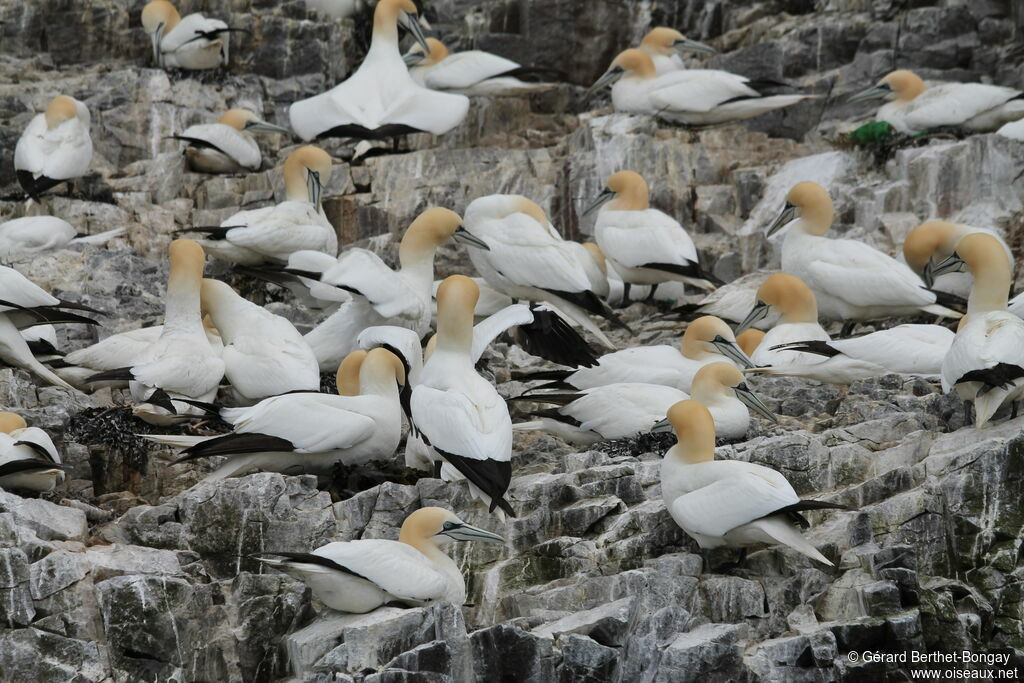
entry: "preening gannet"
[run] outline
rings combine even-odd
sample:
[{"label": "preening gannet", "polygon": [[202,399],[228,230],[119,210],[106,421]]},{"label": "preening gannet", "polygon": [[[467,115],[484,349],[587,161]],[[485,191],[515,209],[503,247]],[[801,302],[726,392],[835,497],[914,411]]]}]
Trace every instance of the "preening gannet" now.
[{"label": "preening gannet", "polygon": [[751,328],[744,331],[736,335],[737,343],[747,356],[753,356],[766,335],[764,331]]},{"label": "preening gannet", "polygon": [[69,96],[59,95],[48,104],[45,112],[34,116],[16,144],[14,162],[16,175],[20,185],[29,196],[37,200],[42,193],[65,181],[72,180],[88,173],[93,150],[90,134],[91,117],[87,107],[81,102]]},{"label": "preening gannet", "polygon": [[236,173],[246,171],[258,171],[262,163],[262,154],[257,143],[250,133],[256,132],[290,134],[286,129],[260,120],[253,112],[243,109],[229,109],[214,123],[191,125],[180,134],[171,137],[187,143],[185,153],[189,166],[193,171],[207,173]]},{"label": "preening gannet", "polygon": [[358,396],[360,387],[359,378],[362,366],[368,353],[367,351],[361,349],[357,349],[346,356],[339,366],[336,376],[336,380],[337,392],[339,396]]},{"label": "preening gannet", "polygon": [[418,23],[416,6],[412,0],[380,0],[375,10],[372,42],[368,54],[356,72],[348,79],[327,92],[292,104],[289,113],[292,129],[304,140],[325,137],[352,137],[368,139],[379,139],[412,133],[426,132],[438,135],[444,134],[462,122],[468,112],[469,100],[465,96],[430,90],[416,83],[410,75],[399,50],[398,24],[401,19],[426,52],[430,49]]},{"label": "preening gannet", "polygon": [[711,54],[718,53],[714,48],[699,42],[687,38],[680,32],[669,27],[655,27],[644,36],[638,49],[646,54],[652,59],[657,75],[686,69],[681,53],[685,51],[690,51]]},{"label": "preening gannet", "polygon": [[942,386],[945,391],[955,390],[961,398],[974,403],[976,427],[983,427],[1003,403],[1017,401],[1024,392],[1024,320],[1007,311],[1007,295],[1011,282],[1010,265],[1002,245],[991,235],[976,233],[963,237],[957,245],[954,254],[934,268],[936,276],[949,271],[967,268],[975,280],[968,301],[967,320],[956,333],[941,368]]},{"label": "preening gannet", "polygon": [[664,119],[686,125],[710,125],[748,118],[816,97],[812,95],[771,95],[771,91],[785,85],[766,81],[755,81],[726,71],[685,69],[657,75],[654,63],[649,55],[639,49],[629,49],[619,54],[605,73],[587,92],[592,93],[612,84],[612,101],[616,111],[643,114],[655,114]]},{"label": "preening gannet", "polygon": [[738,346],[732,330],[721,320],[712,316],[704,316],[690,323],[685,332],[679,349],[666,345],[632,347],[602,356],[595,367],[572,370],[545,371],[521,375],[516,378],[526,381],[546,379],[552,381],[537,388],[566,388],[585,389],[614,383],[635,382],[665,385],[689,392],[694,375],[703,365],[724,360],[745,368],[753,367],[753,363]]},{"label": "preening gannet", "polygon": [[24,419],[20,415],[10,412],[0,412],[0,489],[24,489],[42,492],[51,491],[64,477],[60,455],[48,434],[40,428],[28,427]]},{"label": "preening gannet", "polygon": [[950,256],[961,238],[967,234],[978,233],[990,234],[1002,243],[1011,262],[1015,262],[1012,251],[1002,238],[992,230],[944,221],[935,220],[922,223],[906,235],[903,246],[903,254],[907,263],[923,280],[928,287],[940,292],[949,293],[966,299],[969,295],[973,281],[969,273],[947,272],[938,278],[934,278],[934,269],[937,264]]},{"label": "preening gannet", "polygon": [[74,244],[86,244],[101,245],[125,232],[125,228],[118,228],[93,235],[80,234],[68,222],[53,216],[27,216],[0,223],[0,259],[12,259]]},{"label": "preening gannet", "polygon": [[678,441],[665,455],[661,469],[662,496],[666,507],[676,523],[704,549],[727,546],[744,548],[760,544],[782,544],[829,566],[834,565],[801,535],[800,527],[806,528],[810,525],[800,512],[819,509],[850,509],[843,506],[821,501],[801,500],[784,476],[775,470],[757,464],[732,460],[715,460],[715,424],[707,408],[698,401],[688,400],[676,404],[667,412]]},{"label": "preening gannet", "polygon": [[781,257],[782,270],[801,279],[814,292],[820,316],[830,320],[853,321],[913,314],[923,312],[959,319],[961,314],[937,303],[937,297],[907,265],[861,242],[847,239],[831,239],[824,236],[833,221],[833,206],[828,191],[816,183],[805,181],[797,184],[789,192],[782,212],[766,232],[769,237],[787,226]]},{"label": "preening gannet", "polygon": [[597,244],[626,284],[653,285],[674,280],[684,282],[704,289],[713,289],[723,282],[701,267],[695,245],[678,221],[660,211],[649,207],[649,192],[646,180],[636,172],[625,170],[616,173],[609,178],[604,189],[583,215],[602,207],[597,216],[594,232]]},{"label": "preening gannet", "polygon": [[285,162],[283,172],[287,200],[273,206],[239,212],[224,220],[219,227],[191,228],[180,232],[202,232],[210,237],[199,242],[214,257],[244,265],[258,265],[268,261],[286,263],[292,253],[302,250],[315,250],[334,256],[337,252],[337,233],[326,217],[320,203],[322,189],[331,176],[331,158],[322,150],[313,146],[304,146],[293,151]]},{"label": "preening gannet", "polygon": [[448,49],[441,41],[434,38],[426,38],[427,51],[420,43],[414,44],[402,59],[409,68],[409,74],[416,83],[428,89],[472,95],[497,95],[510,93],[530,88],[532,84],[519,80],[516,75],[530,70],[511,60],[485,51],[474,50],[451,54]]},{"label": "preening gannet", "polygon": [[563,239],[553,227],[544,211],[535,203],[520,195],[492,195],[474,199],[465,210],[465,225],[488,245],[489,250],[469,249],[470,258],[479,274],[494,288],[513,298],[538,302],[549,301],[610,349],[615,347],[589,317],[588,313],[599,315],[621,326],[626,327],[593,290],[589,272],[591,257],[578,245]]},{"label": "preening gannet", "polygon": [[319,600],[332,609],[350,613],[366,613],[388,603],[397,602],[412,606],[421,606],[444,601],[461,606],[466,600],[465,581],[458,566],[442,549],[454,541],[486,541],[503,543],[504,539],[496,534],[468,525],[444,508],[428,507],[413,512],[403,523],[398,541],[371,539],[329,543],[309,553],[268,553],[285,559],[261,558],[263,562],[291,575],[307,584]]},{"label": "preening gannet", "polygon": [[486,503],[492,512],[497,509],[514,516],[515,512],[504,496],[511,480],[512,426],[507,406],[494,387],[476,372],[471,356],[473,344],[473,314],[479,291],[471,278],[455,275],[446,279],[437,291],[438,306],[436,348],[424,365],[411,397],[412,425],[432,451],[432,461],[443,459],[442,477],[447,479],[464,478],[469,482],[471,492]]},{"label": "preening gannet", "polygon": [[225,377],[238,395],[239,400],[248,403],[268,397],[295,391],[318,391],[320,384],[319,368],[314,352],[291,322],[240,296],[228,284],[212,279],[204,279],[201,288],[202,309],[209,314],[224,342],[222,355]]},{"label": "preening gannet", "polygon": [[[235,427],[232,433],[212,438],[146,435],[150,441],[177,446],[188,446],[175,462],[185,462],[211,456],[228,456],[228,460],[206,478],[212,480],[244,475],[259,470],[295,474],[303,473],[328,474],[336,464],[358,465],[391,457],[397,449],[401,435],[400,387],[406,380],[402,363],[395,355],[379,347],[369,352],[360,366],[358,395],[346,396],[308,392],[292,393],[268,398],[251,407],[221,409],[220,416]],[[338,377],[339,390],[348,386],[347,378]]]},{"label": "preening gannet", "polygon": [[179,68],[187,70],[202,70],[227,65],[229,57],[229,33],[240,29],[232,28],[220,20],[207,18],[197,13],[190,14],[182,18],[175,7],[165,0],[153,0],[144,7],[141,16],[142,25],[151,38],[155,65],[164,68]]},{"label": "preening gannet", "polygon": [[780,314],[780,319],[762,339],[751,359],[755,365],[771,365],[802,362],[807,363],[820,362],[821,358],[794,351],[781,350],[774,348],[790,342],[827,341],[831,338],[818,322],[817,306],[814,295],[802,280],[786,273],[776,273],[767,278],[757,292],[755,306],[735,330],[741,333],[766,316],[773,309]]},{"label": "preening gannet", "polygon": [[[665,317],[676,317],[685,320],[691,320],[704,315],[711,315],[722,319],[732,325],[738,325],[747,315],[755,304],[757,290],[774,271],[758,271],[741,276],[709,293],[700,301],[694,304],[683,304],[671,310]],[[779,319],[778,311],[769,310],[767,317],[755,322],[754,326],[762,330],[770,329]]]},{"label": "preening gannet", "polygon": [[1022,91],[1006,87],[976,83],[944,83],[927,87],[918,75],[908,70],[898,70],[890,73],[880,80],[877,85],[854,96],[848,101],[856,102],[882,98],[890,100],[878,109],[875,119],[887,122],[900,132],[910,134],[946,126],[956,126],[977,132],[992,132],[1009,122],[1024,118],[1024,103],[1021,99]]},{"label": "preening gannet", "polygon": [[597,363],[597,358],[586,342],[568,322],[568,317],[551,304],[513,304],[489,316],[475,325],[473,329],[473,342],[471,355],[474,363],[478,362],[486,349],[503,333],[509,332],[515,342],[528,353],[561,365],[576,367],[591,367]]}]

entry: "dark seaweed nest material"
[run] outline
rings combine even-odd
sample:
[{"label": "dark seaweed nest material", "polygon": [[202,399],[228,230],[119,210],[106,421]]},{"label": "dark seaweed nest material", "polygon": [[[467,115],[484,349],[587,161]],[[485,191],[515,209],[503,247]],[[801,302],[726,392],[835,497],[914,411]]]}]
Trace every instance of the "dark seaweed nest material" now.
[{"label": "dark seaweed nest material", "polygon": [[637,457],[645,453],[662,454],[676,443],[675,433],[667,432],[658,433],[645,433],[630,437],[600,442],[594,446],[594,449],[612,456],[624,456]]},{"label": "dark seaweed nest material", "polygon": [[363,465],[347,465],[340,463],[333,468],[330,474],[327,489],[335,500],[344,500],[385,482],[392,482],[403,485],[414,485],[420,478],[433,476],[432,474],[402,466],[398,461],[387,461],[375,460]]}]

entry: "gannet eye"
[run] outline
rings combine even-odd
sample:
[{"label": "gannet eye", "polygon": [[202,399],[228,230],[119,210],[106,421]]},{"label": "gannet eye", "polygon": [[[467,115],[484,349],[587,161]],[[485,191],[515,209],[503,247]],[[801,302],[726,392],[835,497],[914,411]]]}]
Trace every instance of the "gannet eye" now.
[{"label": "gannet eye", "polygon": [[442,527],[443,531],[448,531],[457,528],[458,525],[454,523],[449,521],[445,521]]}]

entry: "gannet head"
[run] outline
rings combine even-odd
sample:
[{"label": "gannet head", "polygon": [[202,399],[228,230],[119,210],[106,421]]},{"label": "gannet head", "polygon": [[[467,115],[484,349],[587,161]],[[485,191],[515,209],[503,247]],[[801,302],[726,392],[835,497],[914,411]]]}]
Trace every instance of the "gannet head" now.
[{"label": "gannet head", "polygon": [[712,54],[718,53],[713,47],[688,39],[680,32],[669,27],[657,27],[650,30],[641,41],[640,49],[650,53],[669,56],[675,52],[694,51]]},{"label": "gannet head", "polygon": [[690,399],[678,402],[672,405],[667,412],[667,418],[675,433],[678,444],[670,450],[668,455],[679,458],[688,464],[694,464],[713,461],[714,457],[715,431],[714,421],[706,406],[698,401]]},{"label": "gannet head", "polygon": [[0,413],[0,432],[10,434],[17,430],[27,428],[27,424],[23,417],[15,413],[4,411]]},{"label": "gannet head", "polygon": [[1011,275],[1012,265],[1002,244],[993,236],[987,233],[971,233],[960,239],[953,254],[936,266],[934,270],[935,277],[950,272],[969,271],[974,279],[968,302],[968,315],[1006,309],[1008,294],[1012,280]]},{"label": "gannet head", "polygon": [[[385,387],[404,386],[406,382],[405,365],[399,357],[385,348],[378,347],[368,351],[359,369],[359,394],[371,393],[375,388]],[[339,379],[341,370],[339,367]],[[339,394],[341,389],[339,384]]]},{"label": "gannet head", "polygon": [[778,419],[756,394],[746,385],[746,377],[740,370],[730,363],[717,362],[705,365],[697,371],[692,382],[691,397],[707,406],[715,404],[721,397],[732,394],[749,408],[770,421],[778,423]]},{"label": "gannet head", "polygon": [[718,355],[723,356],[746,368],[754,367],[753,363],[736,343],[736,339],[733,332],[723,320],[714,316],[703,316],[691,322],[684,333],[681,348],[682,355],[693,360],[701,360],[712,355]]},{"label": "gannet head", "polygon": [[399,541],[420,549],[425,545],[440,547],[456,541],[484,541],[504,543],[504,539],[498,535],[465,523],[450,511],[439,507],[426,507],[415,511],[406,518],[401,527]]},{"label": "gannet head", "polygon": [[310,145],[306,145],[298,148],[290,154],[285,163],[283,172],[287,198],[292,201],[308,201],[319,209],[323,187],[330,180],[332,165],[330,156],[320,148]]},{"label": "gannet head", "polygon": [[614,200],[614,204],[610,205],[611,210],[631,210],[638,211],[647,209],[649,205],[649,190],[646,182],[640,174],[630,170],[622,170],[612,175],[608,180],[605,187],[591,205],[586,208],[581,217],[585,216],[607,203]]},{"label": "gannet head", "polygon": [[813,292],[800,278],[784,273],[775,273],[766,279],[756,292],[756,304],[741,324],[737,327],[737,331],[742,332],[760,320],[765,319],[773,307],[780,313],[782,322],[792,323],[799,322],[816,322],[818,317],[816,302]]},{"label": "gannet head", "polygon": [[412,33],[425,52],[429,52],[430,48],[419,22],[419,16],[417,7],[413,0],[379,0],[374,13],[374,35],[393,37],[397,44],[397,26],[401,26]]},{"label": "gannet head", "polygon": [[851,103],[883,98],[890,99],[905,103],[914,99],[925,90],[925,85],[922,79],[912,71],[906,70],[898,70],[890,73],[881,79],[875,86],[855,95],[849,99]]},{"label": "gannet head", "polygon": [[606,72],[590,87],[584,97],[584,102],[589,101],[596,92],[613,84],[628,74],[644,79],[653,78],[656,74],[654,63],[649,55],[638,49],[627,49],[619,54],[613,61]]},{"label": "gannet head", "polygon": [[357,350],[348,354],[341,363],[336,374],[337,393],[342,396],[355,396],[359,395],[360,385],[359,377],[361,368],[367,356],[367,352],[363,350]]},{"label": "gannet head", "polygon": [[833,218],[833,205],[827,189],[811,181],[805,181],[797,184],[787,194],[786,202],[782,211],[778,217],[769,227],[766,234],[769,238],[798,217],[804,229],[807,233],[820,236],[825,234],[831,225]]},{"label": "gannet head", "polygon": [[461,275],[452,275],[442,281],[436,293],[437,305],[437,339],[435,352],[439,349],[449,350],[461,353],[468,353],[472,346],[473,320],[474,311],[479,298],[479,287],[471,278]]},{"label": "gannet head", "polygon": [[753,328],[749,328],[736,335],[737,343],[740,347],[748,356],[752,356],[766,335],[764,331]]},{"label": "gannet head", "polygon": [[83,103],[69,96],[59,95],[49,102],[44,114],[48,129],[52,130],[66,121],[76,118],[81,119],[84,124],[88,126],[91,118],[87,109]]},{"label": "gannet head", "polygon": [[550,221],[545,211],[537,204],[531,200],[522,196],[516,195],[512,197],[512,204],[515,212],[526,214],[541,225],[545,227],[549,225]]},{"label": "gannet head", "polygon": [[160,44],[163,37],[180,23],[180,15],[174,6],[165,0],[152,0],[143,9],[141,16],[141,21],[145,31],[150,34],[152,43],[154,63],[161,66],[161,53]]},{"label": "gannet head", "polygon": [[921,276],[927,287],[934,285],[934,269],[936,264],[951,255],[955,249],[957,243],[969,230],[964,226],[946,221],[928,221],[914,228],[906,237],[903,246],[903,253],[908,266]]},{"label": "gannet head", "polygon": [[287,130],[278,126],[263,121],[258,118],[255,113],[245,109],[229,109],[218,119],[218,123],[230,126],[240,131],[279,133],[288,134]]},{"label": "gannet head", "polygon": [[436,248],[451,238],[460,243],[489,251],[487,243],[469,232],[464,226],[461,217],[455,212],[443,207],[431,207],[422,212],[410,225],[402,239],[399,249],[399,260],[405,267],[428,259],[432,262]]},{"label": "gannet head", "polygon": [[230,285],[221,281],[210,278],[204,278],[201,283],[200,293],[201,297],[201,311],[205,317],[216,317],[222,312],[226,312],[227,307],[240,297]]},{"label": "gannet head", "polygon": [[205,254],[201,245],[192,239],[181,238],[173,241],[169,246],[168,251],[171,277],[173,278],[177,275],[192,280],[197,284],[201,283],[205,261]]},{"label": "gannet head", "polygon": [[423,46],[417,43],[412,46],[402,58],[408,67],[422,66],[421,67],[433,66],[448,57],[450,53],[447,47],[439,40],[435,38],[427,37],[426,42],[429,49],[425,52]]},{"label": "gannet head", "polygon": [[600,247],[595,242],[584,242],[583,245],[600,270],[603,275],[607,276],[607,267],[606,258]]}]

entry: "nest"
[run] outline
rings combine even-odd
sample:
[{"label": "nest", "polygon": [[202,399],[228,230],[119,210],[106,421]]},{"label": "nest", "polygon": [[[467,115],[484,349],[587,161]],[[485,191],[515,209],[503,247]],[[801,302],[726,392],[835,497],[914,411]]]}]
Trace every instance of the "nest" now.
[{"label": "nest", "polygon": [[862,149],[869,153],[876,167],[882,167],[901,149],[924,146],[934,139],[953,140],[963,140],[967,135],[964,130],[956,127],[945,127],[912,135],[896,132],[889,123],[882,121],[872,121],[848,133],[843,133],[829,142],[838,149]]},{"label": "nest", "polygon": [[420,478],[433,476],[433,474],[402,466],[396,461],[375,460],[362,465],[348,465],[341,463],[336,464],[328,476],[327,489],[335,500],[345,500],[357,494],[386,482],[391,482],[403,485],[414,485]]}]

